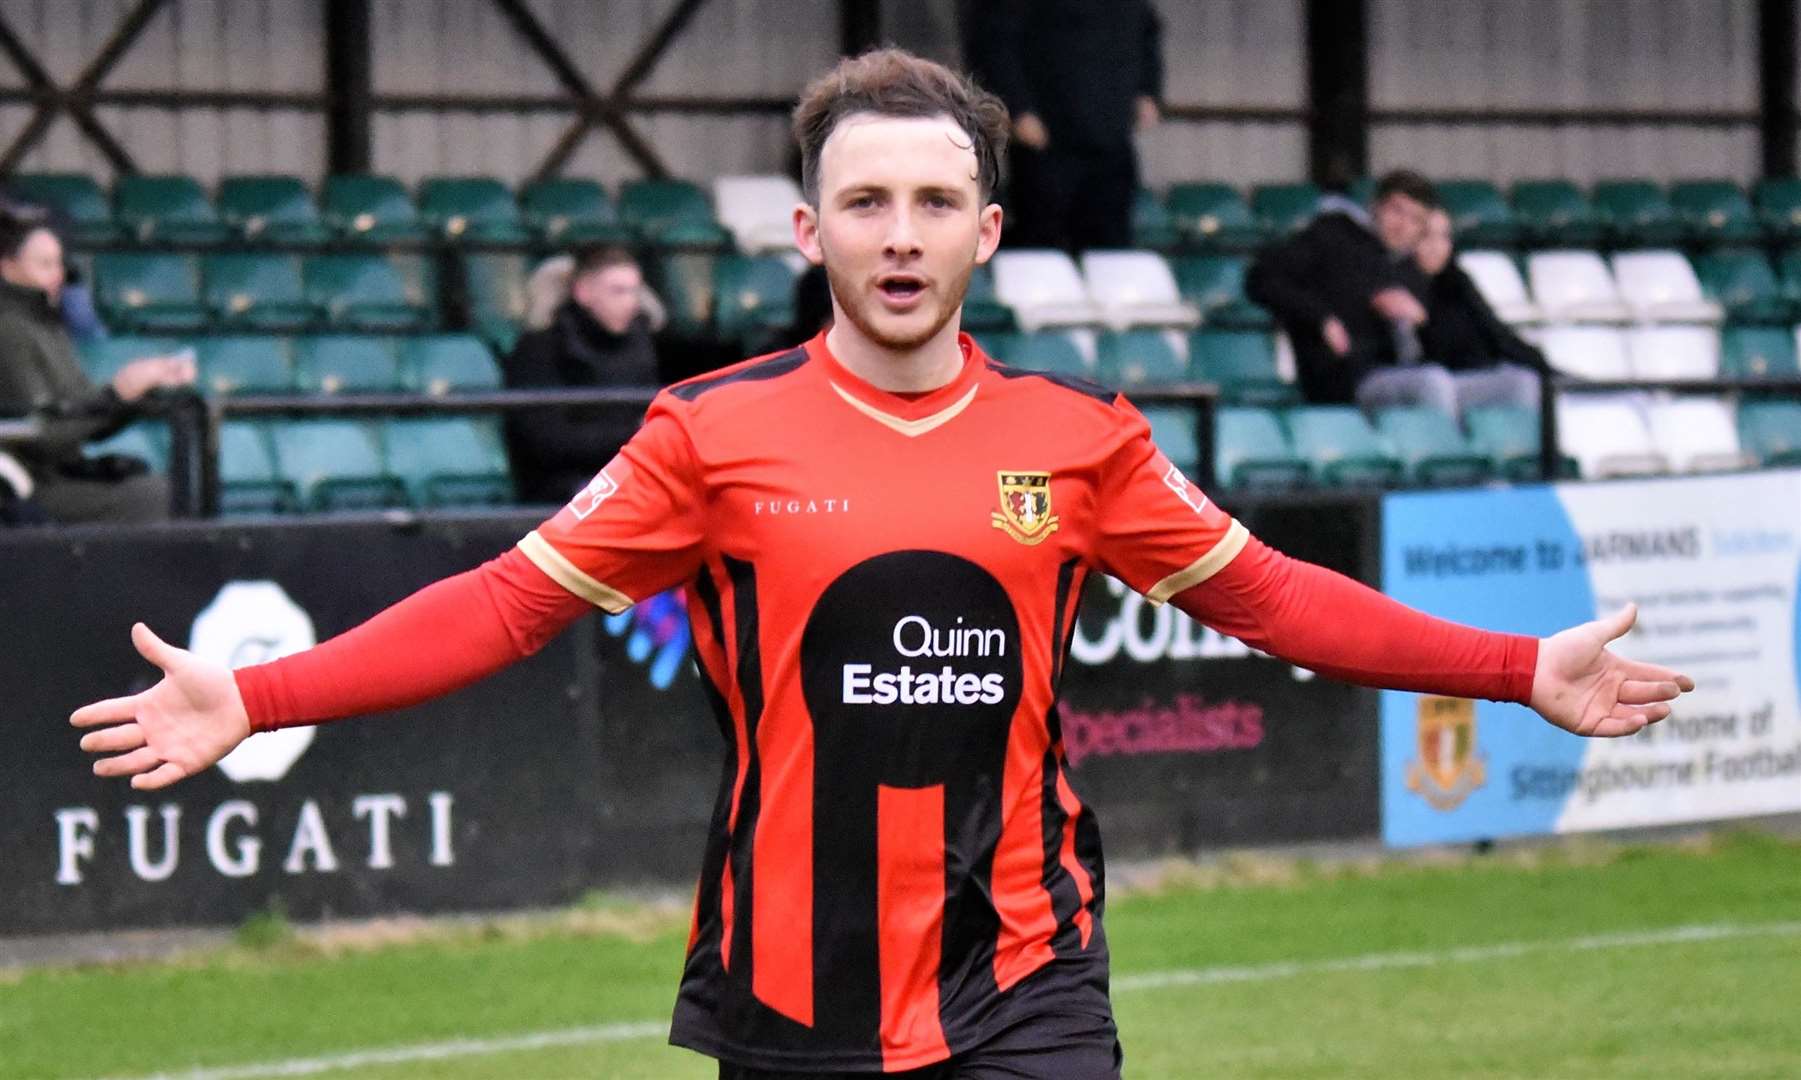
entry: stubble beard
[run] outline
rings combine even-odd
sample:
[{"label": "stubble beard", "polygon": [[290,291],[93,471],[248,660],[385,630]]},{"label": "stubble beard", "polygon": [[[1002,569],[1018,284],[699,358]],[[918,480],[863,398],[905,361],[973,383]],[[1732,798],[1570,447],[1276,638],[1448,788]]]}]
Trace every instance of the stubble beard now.
[{"label": "stubble beard", "polygon": [[829,287],[839,309],[865,338],[879,347],[894,352],[906,352],[918,349],[937,336],[957,315],[966,296],[975,265],[973,258],[959,276],[943,294],[944,302],[926,329],[919,333],[901,336],[887,333],[877,328],[874,308],[880,301],[873,301],[860,291],[860,284],[836,273],[828,256],[825,263]]}]

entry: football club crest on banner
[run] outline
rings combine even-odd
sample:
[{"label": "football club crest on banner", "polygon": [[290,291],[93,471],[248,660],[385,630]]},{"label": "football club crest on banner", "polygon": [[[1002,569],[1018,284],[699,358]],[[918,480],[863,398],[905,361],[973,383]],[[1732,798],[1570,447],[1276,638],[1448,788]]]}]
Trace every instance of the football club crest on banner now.
[{"label": "football club crest on banner", "polygon": [[1438,810],[1453,810],[1486,781],[1485,759],[1476,753],[1475,703],[1467,699],[1421,695],[1418,704],[1418,760],[1408,764],[1407,786]]},{"label": "football club crest on banner", "polygon": [[1000,471],[998,475],[1001,510],[992,513],[992,524],[1022,544],[1037,545],[1058,529],[1059,519],[1051,513],[1051,474],[1047,472],[1020,472]]}]

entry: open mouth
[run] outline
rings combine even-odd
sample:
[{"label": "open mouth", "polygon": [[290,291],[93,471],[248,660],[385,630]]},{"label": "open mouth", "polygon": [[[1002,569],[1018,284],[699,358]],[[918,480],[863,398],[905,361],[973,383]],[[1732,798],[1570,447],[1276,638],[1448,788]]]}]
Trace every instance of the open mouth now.
[{"label": "open mouth", "polygon": [[924,279],[913,275],[895,274],[879,277],[875,285],[884,298],[897,305],[910,304],[925,292],[926,284]]}]

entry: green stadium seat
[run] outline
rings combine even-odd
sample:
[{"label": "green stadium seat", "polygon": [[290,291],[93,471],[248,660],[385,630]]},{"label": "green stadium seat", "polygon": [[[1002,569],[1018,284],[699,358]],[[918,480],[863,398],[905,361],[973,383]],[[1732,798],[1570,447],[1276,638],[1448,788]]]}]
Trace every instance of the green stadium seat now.
[{"label": "green stadium seat", "polygon": [[1765,465],[1786,467],[1801,466],[1801,403],[1785,401],[1745,401],[1740,404],[1737,419],[1741,446]]},{"label": "green stadium seat", "polygon": [[1142,328],[1101,333],[1096,342],[1096,379],[1106,385],[1120,389],[1149,384],[1168,384],[1182,381],[1186,374],[1186,361],[1164,330]]},{"label": "green stadium seat", "polygon": [[288,393],[294,391],[294,375],[288,338],[268,335],[212,337],[201,339],[197,347],[198,381],[203,392],[216,395]]},{"label": "green stadium seat", "polygon": [[512,252],[469,251],[460,255],[468,326],[501,354],[508,352],[519,334],[528,314],[530,303],[528,285],[531,263],[527,256]]},{"label": "green stadium seat", "polygon": [[460,242],[510,244],[523,243],[531,238],[512,192],[499,181],[490,177],[433,177],[422,180],[418,189],[418,204],[421,218],[443,238]]},{"label": "green stadium seat", "polygon": [[1791,241],[1801,237],[1801,180],[1793,177],[1767,177],[1757,182],[1753,190],[1753,201],[1762,229],[1767,235],[1780,240]]},{"label": "green stadium seat", "polygon": [[321,309],[306,298],[299,258],[286,254],[237,252],[207,255],[203,262],[204,300],[211,310],[214,322],[222,327],[277,331],[305,330],[321,318]]},{"label": "green stadium seat", "polygon": [[1253,303],[1245,296],[1244,283],[1248,262],[1246,257],[1238,255],[1210,254],[1179,256],[1173,260],[1172,267],[1181,297],[1199,307],[1203,324],[1210,328],[1235,329],[1269,329],[1274,322],[1266,310]]},{"label": "green stadium seat", "polygon": [[175,339],[129,335],[116,335],[81,343],[77,347],[82,369],[96,385],[103,386],[111,382],[116,373],[127,364],[141,358],[170,356],[185,347]]},{"label": "green stadium seat", "polygon": [[142,421],[126,426],[104,439],[83,445],[83,454],[88,457],[115,454],[136,458],[144,462],[157,472],[167,472],[169,456],[169,432],[166,424],[148,421]]},{"label": "green stadium seat", "polygon": [[227,420],[221,423],[218,448],[219,458],[220,514],[227,516],[258,516],[291,513],[299,507],[294,484],[278,474],[269,432],[264,424],[246,420]]},{"label": "green stadium seat", "polygon": [[794,316],[795,271],[782,257],[774,255],[726,256],[716,263],[714,277],[714,332],[721,341],[741,342],[747,351],[756,351],[774,335],[792,324]]},{"label": "green stadium seat", "polygon": [[339,253],[310,256],[304,264],[303,277],[306,300],[322,309],[329,324],[340,328],[379,331],[403,331],[424,328],[433,320],[419,286],[409,287],[394,264],[381,255]]},{"label": "green stadium seat", "polygon": [[323,334],[299,337],[294,340],[294,379],[297,390],[309,393],[382,393],[406,390],[393,339],[371,335]]},{"label": "green stadium seat", "polygon": [[1754,326],[1729,326],[1722,332],[1721,375],[1726,378],[1758,379],[1801,378],[1801,366],[1798,366],[1796,340],[1789,326],[1758,325]]},{"label": "green stadium seat", "polygon": [[270,436],[278,476],[292,484],[299,505],[310,511],[380,510],[407,506],[406,487],[386,469],[379,429],[375,423],[346,419],[282,420],[271,425]]},{"label": "green stadium seat", "polygon": [[1801,248],[1783,251],[1776,261],[1776,267],[1782,294],[1793,303],[1801,306]]},{"label": "green stadium seat", "polygon": [[1067,333],[1054,331],[1004,334],[995,335],[999,346],[997,355],[1011,366],[1037,371],[1088,378],[1094,377],[1080,349]]},{"label": "green stadium seat", "polygon": [[1309,466],[1292,450],[1275,414],[1260,408],[1227,406],[1217,410],[1215,421],[1215,482],[1223,488],[1291,489],[1306,484],[1311,476]]},{"label": "green stadium seat", "polygon": [[1268,228],[1254,217],[1242,194],[1230,184],[1214,182],[1179,183],[1171,187],[1167,203],[1169,212],[1190,244],[1206,250],[1247,251],[1254,249],[1269,237]]},{"label": "green stadium seat", "polygon": [[659,247],[695,247],[715,249],[730,247],[730,235],[716,219],[711,202],[704,190],[691,182],[677,179],[645,179],[629,182],[622,187],[619,206],[622,221],[647,242]]},{"label": "green stadium seat", "polygon": [[92,176],[80,173],[24,173],[5,180],[5,187],[10,196],[20,201],[55,209],[67,225],[69,242],[78,246],[96,246],[115,242],[121,238],[121,231],[114,219],[111,204]]},{"label": "green stadium seat", "polygon": [[1673,183],[1670,189],[1670,202],[1682,222],[1688,238],[1695,243],[1722,244],[1757,242],[1761,232],[1756,213],[1742,188],[1730,180],[1700,180]]},{"label": "green stadium seat", "polygon": [[407,389],[440,397],[454,392],[491,391],[502,388],[501,373],[493,355],[478,337],[466,334],[443,334],[403,338],[399,341],[398,352],[402,382]]},{"label": "green stadium seat", "polygon": [[1190,477],[1194,478],[1200,455],[1196,427],[1196,408],[1176,403],[1163,404],[1147,404],[1139,410],[1149,423],[1152,440],[1168,459]]},{"label": "green stadium seat", "polygon": [[434,417],[387,420],[383,429],[388,468],[405,486],[413,505],[428,508],[508,505],[515,496],[498,420],[490,417]]},{"label": "green stadium seat", "polygon": [[126,331],[147,330],[165,332],[199,331],[209,323],[210,311],[201,296],[198,269],[194,257],[185,254],[116,252],[97,253],[94,260],[95,298],[101,314],[113,329]]},{"label": "green stadium seat", "polygon": [[1188,376],[1193,380],[1217,385],[1224,400],[1230,403],[1257,405],[1281,405],[1298,403],[1299,395],[1295,387],[1283,380],[1278,373],[1272,336],[1267,331],[1203,328],[1190,333]]},{"label": "green stadium seat", "polygon": [[1351,406],[1302,406],[1288,410],[1284,417],[1295,453],[1311,464],[1315,475],[1330,486],[1395,486],[1404,478],[1403,466],[1356,408]]},{"label": "green stadium seat", "polygon": [[599,242],[625,243],[631,240],[631,231],[620,221],[618,211],[605,189],[596,181],[584,179],[554,178],[533,182],[520,190],[519,201],[524,222],[545,242],[565,246]]},{"label": "green stadium seat", "polygon": [[1597,180],[1592,189],[1592,201],[1603,222],[1607,243],[1623,247],[1666,247],[1681,241],[1684,235],[1683,226],[1662,188],[1648,179]]},{"label": "green stadium seat", "polygon": [[1135,194],[1132,213],[1133,247],[1167,252],[1174,249],[1181,241],[1181,234],[1172,215],[1156,193],[1140,187]]},{"label": "green stadium seat", "polygon": [[1376,428],[1396,451],[1412,483],[1431,486],[1480,484],[1489,480],[1494,472],[1491,458],[1473,448],[1450,415],[1435,408],[1411,406],[1386,409],[1377,415]]},{"label": "green stadium seat", "polygon": [[725,257],[713,251],[688,249],[662,252],[653,256],[648,269],[653,288],[664,302],[669,318],[669,327],[678,337],[701,338],[711,335],[715,270]]},{"label": "green stadium seat", "polygon": [[[1464,418],[1469,434],[1469,445],[1476,452],[1486,456],[1496,474],[1517,483],[1541,480],[1540,452],[1540,417],[1537,409],[1520,406],[1479,406],[1466,409]],[[1578,474],[1575,459],[1563,455],[1559,464],[1559,476],[1574,479]]]},{"label": "green stadium seat", "polygon": [[974,267],[963,303],[961,322],[962,328],[973,333],[984,331],[1002,331],[1015,329],[1016,323],[1012,309],[1001,302],[996,294],[992,270],[986,263]]},{"label": "green stadium seat", "polygon": [[318,245],[330,241],[331,232],[322,217],[311,192],[300,178],[287,175],[246,175],[225,177],[220,181],[216,201],[221,216],[245,241],[300,245]]},{"label": "green stadium seat", "polygon": [[1759,249],[1742,248],[1716,250],[1702,253],[1694,259],[1695,270],[1707,296],[1724,306],[1729,319],[1739,322],[1770,323],[1787,323],[1795,312],[1795,304],[1782,293],[1781,286],[1768,260]]},{"label": "green stadium seat", "polygon": [[114,190],[114,216],[116,221],[140,241],[197,244],[217,244],[231,239],[232,229],[221,218],[197,181],[187,175],[125,175],[117,179]]},{"label": "green stadium seat", "polygon": [[1520,228],[1510,207],[1493,183],[1479,179],[1449,179],[1437,183],[1437,189],[1444,208],[1451,217],[1454,233],[1459,243],[1467,247],[1502,248],[1515,246],[1520,238]]},{"label": "green stadium seat", "polygon": [[322,211],[327,224],[346,238],[373,244],[382,244],[424,240],[428,232],[405,188],[395,178],[379,175],[347,174],[326,177],[321,192]]},{"label": "green stadium seat", "polygon": [[1604,221],[1592,203],[1573,182],[1563,179],[1518,180],[1511,188],[1511,201],[1515,218],[1521,228],[1521,241],[1531,246],[1545,248],[1585,248],[1598,246],[1604,235]]},{"label": "green stadium seat", "polygon": [[1253,186],[1251,197],[1251,208],[1256,217],[1272,235],[1281,236],[1298,230],[1310,222],[1315,215],[1321,194],[1318,188],[1310,183],[1273,183]]}]

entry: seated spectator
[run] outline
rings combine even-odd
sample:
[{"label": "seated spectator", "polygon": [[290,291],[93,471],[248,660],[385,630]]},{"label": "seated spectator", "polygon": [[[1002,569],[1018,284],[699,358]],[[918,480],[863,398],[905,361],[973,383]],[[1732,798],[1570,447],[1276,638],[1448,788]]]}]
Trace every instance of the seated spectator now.
[{"label": "seated spectator", "polygon": [[[655,388],[661,384],[644,281],[636,260],[623,248],[599,245],[541,266],[531,277],[529,328],[503,363],[506,386],[512,389],[588,388]],[[644,406],[577,406],[513,412],[506,417],[509,452],[521,499],[535,503],[562,503],[583,488],[637,430]]]},{"label": "seated spectator", "polygon": [[44,435],[39,441],[12,449],[32,480],[33,500],[52,521],[67,523],[99,522],[138,523],[164,520],[171,510],[168,480],[149,471],[145,462],[124,455],[84,456],[81,445],[110,434],[151,410],[160,394],[192,385],[196,373],[191,357],[142,357],[123,366],[105,388],[95,387],[81,367],[59,306],[65,270],[60,242],[41,217],[0,216],[0,415],[44,417]]},{"label": "seated spectator", "polygon": [[1305,228],[1261,252],[1248,271],[1246,285],[1249,298],[1269,309],[1292,341],[1303,395],[1313,403],[1338,404],[1360,401],[1373,375],[1381,372],[1371,391],[1407,385],[1419,379],[1415,373],[1396,364],[1410,364],[1420,356],[1416,331],[1427,315],[1418,295],[1424,292],[1424,280],[1413,258],[1429,209],[1437,203],[1436,191],[1422,175],[1402,169],[1380,178],[1368,210],[1339,194],[1322,199],[1318,215]]},{"label": "seated spectator", "polygon": [[1428,280],[1425,302],[1427,318],[1418,331],[1423,354],[1447,370],[1458,409],[1497,404],[1538,406],[1539,378],[1552,374],[1543,353],[1520,337],[1494,313],[1466,272],[1455,262],[1451,217],[1441,209],[1431,211],[1424,236],[1417,248],[1416,261]]}]

